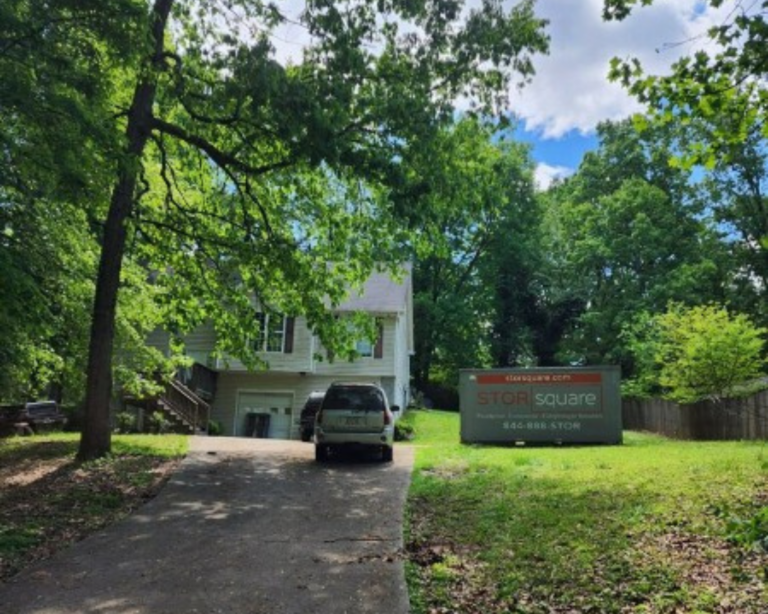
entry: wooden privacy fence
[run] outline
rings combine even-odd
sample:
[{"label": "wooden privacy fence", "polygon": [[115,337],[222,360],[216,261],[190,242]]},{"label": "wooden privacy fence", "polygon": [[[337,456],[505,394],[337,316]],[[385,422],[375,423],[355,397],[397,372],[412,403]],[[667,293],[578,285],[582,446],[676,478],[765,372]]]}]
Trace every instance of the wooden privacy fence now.
[{"label": "wooden privacy fence", "polygon": [[701,401],[694,404],[680,405],[674,402],[661,399],[635,399],[627,398],[622,400],[623,428],[631,430],[640,430],[653,432],[674,438],[690,440],[753,440],[768,439],[768,389],[751,396],[742,398],[727,399],[718,404],[711,401]]}]

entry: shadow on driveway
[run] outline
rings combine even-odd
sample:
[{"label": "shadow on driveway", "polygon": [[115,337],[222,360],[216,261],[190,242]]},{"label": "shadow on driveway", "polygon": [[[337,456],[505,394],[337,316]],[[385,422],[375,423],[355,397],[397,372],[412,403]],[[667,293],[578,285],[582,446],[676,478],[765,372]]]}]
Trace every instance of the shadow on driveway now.
[{"label": "shadow on driveway", "polygon": [[402,560],[402,513],[414,455],[409,447],[396,447],[394,463],[380,463],[375,458],[343,456],[323,465],[313,462],[314,446],[302,442],[221,438],[193,438],[189,457],[159,496],[125,521],[89,538],[39,566],[28,569],[0,587],[0,611],[4,614],[72,614],[85,612],[119,614],[174,614],[213,613],[242,614],[405,613],[409,610]]}]

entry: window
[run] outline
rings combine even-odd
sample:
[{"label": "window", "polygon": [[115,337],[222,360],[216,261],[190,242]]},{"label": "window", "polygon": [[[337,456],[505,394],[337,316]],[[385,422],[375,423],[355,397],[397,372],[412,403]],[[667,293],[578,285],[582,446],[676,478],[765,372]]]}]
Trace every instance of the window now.
[{"label": "window", "polygon": [[356,342],[356,352],[362,357],[369,357],[373,356],[373,343],[369,340],[361,340]]},{"label": "window", "polygon": [[334,384],[328,389],[322,402],[322,411],[337,410],[360,410],[385,411],[386,405],[382,392],[374,386],[362,384],[358,385],[344,385]]},{"label": "window", "polygon": [[376,328],[377,336],[375,340],[357,340],[355,347],[356,351],[360,357],[371,357],[379,359],[383,357],[383,326],[379,323]]},{"label": "window", "polygon": [[258,328],[258,336],[255,342],[254,349],[259,352],[266,352],[281,353],[286,352],[286,317],[278,314],[267,314],[259,312],[256,317]]}]

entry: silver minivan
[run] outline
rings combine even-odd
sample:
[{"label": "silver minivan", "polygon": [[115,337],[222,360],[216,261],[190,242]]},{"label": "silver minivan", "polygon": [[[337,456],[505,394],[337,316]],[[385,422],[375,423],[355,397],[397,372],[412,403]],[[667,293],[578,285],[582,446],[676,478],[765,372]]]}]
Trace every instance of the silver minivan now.
[{"label": "silver minivan", "polygon": [[327,390],[316,418],[314,437],[315,445],[315,457],[318,462],[324,462],[333,450],[345,446],[361,446],[380,449],[384,462],[391,462],[393,458],[394,420],[393,411],[399,411],[397,406],[390,407],[385,393],[380,386],[370,383],[334,383]]}]

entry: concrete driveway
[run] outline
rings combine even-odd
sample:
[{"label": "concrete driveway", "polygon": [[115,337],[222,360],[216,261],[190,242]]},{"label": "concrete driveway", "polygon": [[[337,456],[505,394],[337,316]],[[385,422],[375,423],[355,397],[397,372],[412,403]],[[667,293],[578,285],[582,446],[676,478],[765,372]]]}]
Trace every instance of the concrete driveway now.
[{"label": "concrete driveway", "polygon": [[305,614],[382,612],[404,614],[409,611],[402,561],[402,513],[414,455],[409,447],[396,447],[394,464],[384,464],[372,459],[343,459],[322,465],[313,462],[313,445],[299,442],[222,438],[193,438],[189,457],[157,498],[126,520],[79,543],[45,563],[27,570],[0,587],[1,614],[194,614]]}]

